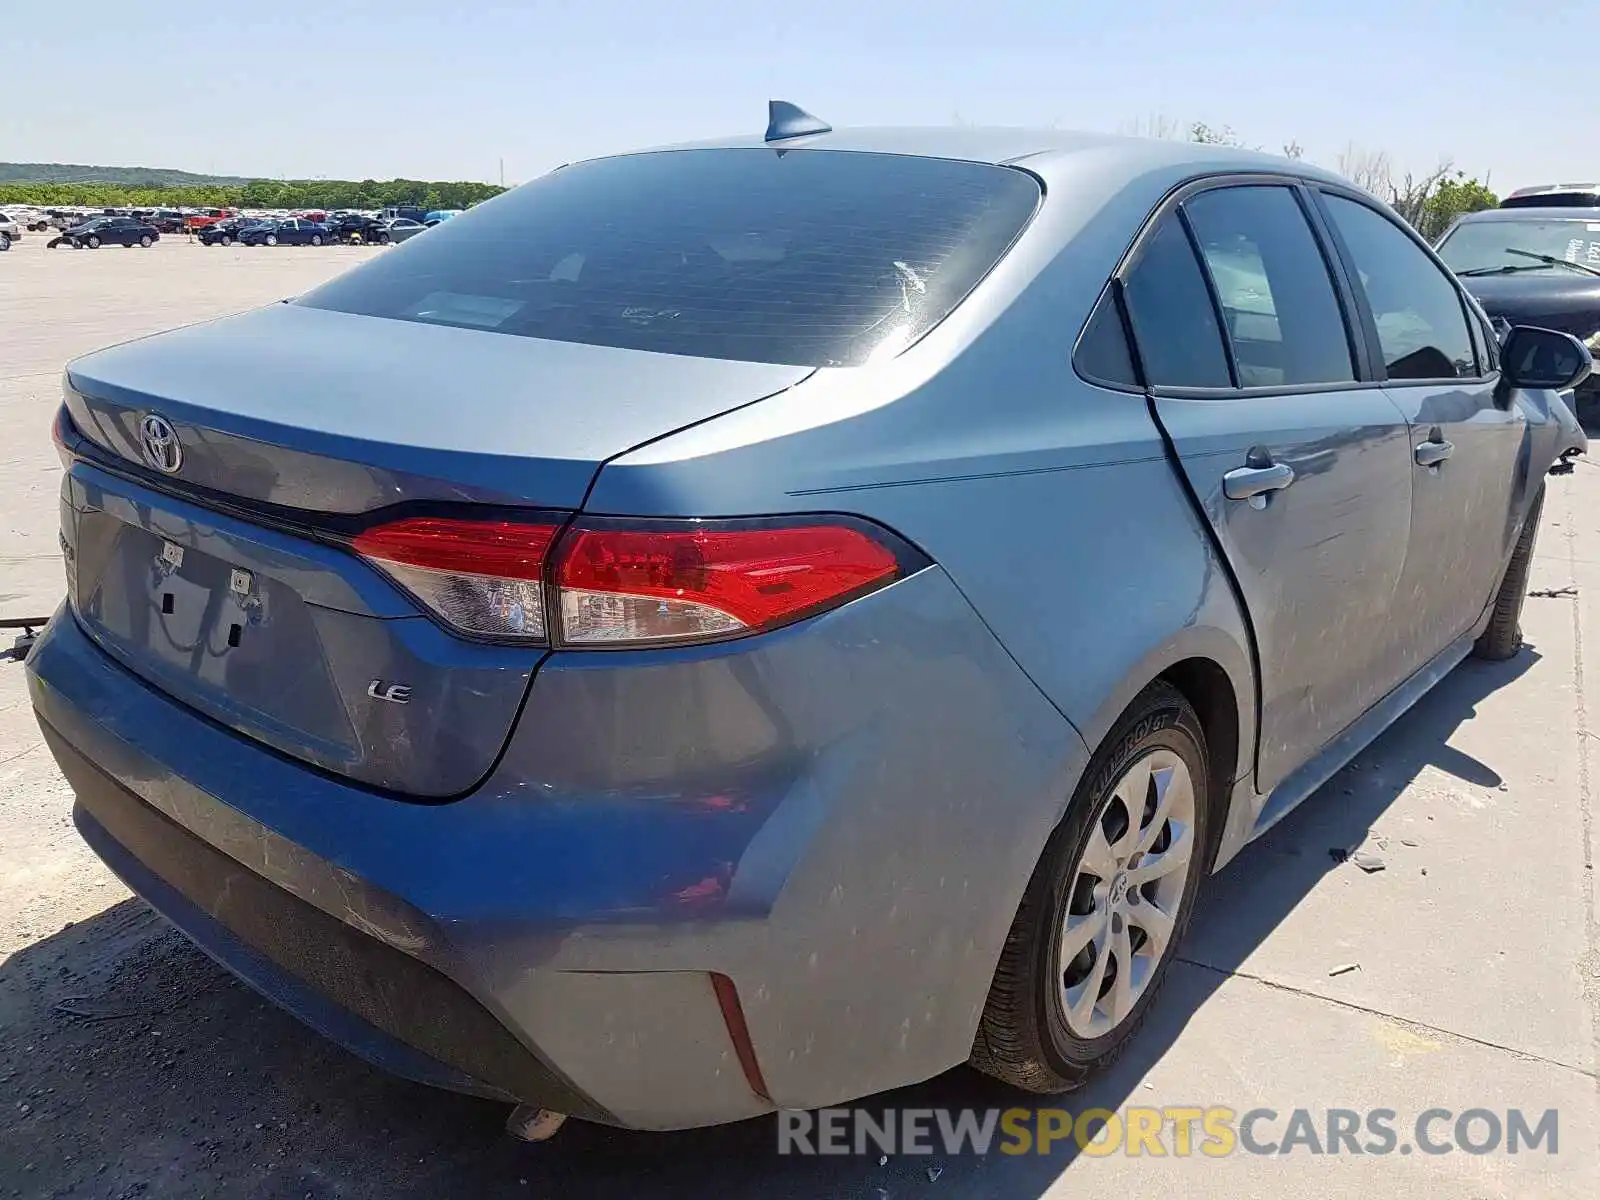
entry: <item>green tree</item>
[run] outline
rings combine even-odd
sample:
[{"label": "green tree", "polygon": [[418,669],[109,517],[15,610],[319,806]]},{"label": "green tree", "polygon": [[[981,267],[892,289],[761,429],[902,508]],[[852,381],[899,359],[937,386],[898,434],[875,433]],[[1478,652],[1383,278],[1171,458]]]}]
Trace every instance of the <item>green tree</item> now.
[{"label": "green tree", "polygon": [[1499,199],[1484,182],[1468,177],[1463,171],[1457,170],[1453,177],[1442,179],[1427,198],[1417,223],[1418,231],[1431,240],[1438,238],[1462,214],[1498,207]]}]

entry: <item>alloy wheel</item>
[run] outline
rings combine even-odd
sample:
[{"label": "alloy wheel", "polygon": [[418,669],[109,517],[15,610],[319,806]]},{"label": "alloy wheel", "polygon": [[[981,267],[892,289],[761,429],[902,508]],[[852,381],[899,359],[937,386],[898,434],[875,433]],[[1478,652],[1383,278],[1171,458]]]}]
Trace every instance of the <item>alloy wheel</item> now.
[{"label": "alloy wheel", "polygon": [[1059,1001],[1069,1031],[1082,1039],[1107,1036],[1129,1017],[1169,951],[1195,857],[1195,787],[1184,759],[1170,750],[1156,749],[1132,763],[1108,794],[1090,827],[1088,837],[1072,873],[1058,948],[1061,975]]}]

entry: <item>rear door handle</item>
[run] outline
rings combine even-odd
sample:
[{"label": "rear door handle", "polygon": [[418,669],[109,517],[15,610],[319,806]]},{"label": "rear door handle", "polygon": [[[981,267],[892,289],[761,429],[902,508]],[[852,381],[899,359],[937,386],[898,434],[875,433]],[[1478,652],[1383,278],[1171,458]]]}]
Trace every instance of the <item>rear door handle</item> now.
[{"label": "rear door handle", "polygon": [[1223,477],[1223,492],[1229,500],[1249,500],[1254,507],[1264,507],[1268,493],[1288,488],[1295,480],[1295,471],[1285,463],[1260,466],[1246,466],[1229,471]]},{"label": "rear door handle", "polygon": [[1416,445],[1414,453],[1415,461],[1420,467],[1435,467],[1451,457],[1454,448],[1452,443],[1441,438],[1434,438]]}]

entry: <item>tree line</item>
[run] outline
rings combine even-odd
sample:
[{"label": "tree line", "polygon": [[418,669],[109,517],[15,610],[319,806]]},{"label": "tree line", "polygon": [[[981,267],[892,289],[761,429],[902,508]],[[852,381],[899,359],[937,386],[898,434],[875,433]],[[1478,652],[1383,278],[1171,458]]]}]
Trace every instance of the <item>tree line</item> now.
[{"label": "tree line", "polygon": [[[412,203],[428,209],[461,209],[505,190],[495,185],[468,181],[445,182],[396,179],[388,181],[292,180],[257,179],[240,184],[214,183],[173,186],[145,186],[106,182],[0,182],[0,205],[176,208],[183,207],[224,207],[270,209],[373,209]],[[1390,205],[1428,240],[1436,239],[1459,214],[1495,207],[1499,199],[1486,183],[1466,174],[1444,158],[1427,174],[1398,173],[1385,152],[1366,150],[1351,144],[1338,156],[1335,170]],[[1159,115],[1135,121],[1125,129],[1132,134],[1232,146],[1245,145],[1232,128],[1199,122],[1183,125]],[[1293,160],[1304,157],[1299,143],[1289,142],[1278,151]]]},{"label": "tree line", "polygon": [[26,205],[36,207],[139,207],[143,208],[218,207],[274,209],[376,209],[399,204],[415,204],[428,209],[461,209],[502,192],[501,186],[469,181],[430,181],[398,179],[388,181],[294,180],[261,180],[237,184],[208,184],[177,186],[137,186],[114,183],[0,182],[0,205]]}]

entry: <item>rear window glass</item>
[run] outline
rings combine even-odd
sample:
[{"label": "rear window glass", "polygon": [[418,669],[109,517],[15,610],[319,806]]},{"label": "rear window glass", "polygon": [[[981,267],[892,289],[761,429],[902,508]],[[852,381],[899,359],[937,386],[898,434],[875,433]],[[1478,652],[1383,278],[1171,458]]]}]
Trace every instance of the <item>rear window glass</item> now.
[{"label": "rear window glass", "polygon": [[1007,250],[1040,202],[1039,184],[1023,171],[986,164],[916,157],[815,150],[716,149],[645,153],[574,164],[483,204],[300,298],[297,303],[356,314],[484,329],[515,335],[714,358],[813,366],[858,366],[875,353],[894,354],[944,318]]}]

